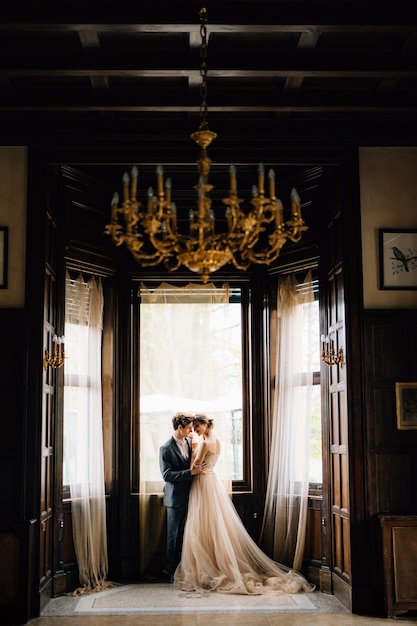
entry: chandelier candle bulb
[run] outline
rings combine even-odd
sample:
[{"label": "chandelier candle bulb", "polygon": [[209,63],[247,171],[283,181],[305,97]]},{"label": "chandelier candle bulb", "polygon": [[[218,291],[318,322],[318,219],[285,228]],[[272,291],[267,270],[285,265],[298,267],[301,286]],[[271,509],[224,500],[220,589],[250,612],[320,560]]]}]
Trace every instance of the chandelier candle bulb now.
[{"label": "chandelier candle bulb", "polygon": [[157,184],[158,196],[159,198],[163,197],[163,167],[160,165],[158,165],[156,170],[157,178]]},{"label": "chandelier candle bulb", "polygon": [[147,212],[149,215],[152,214],[153,210],[154,192],[153,188],[151,187],[149,187],[147,193]]},{"label": "chandelier candle bulb", "polygon": [[262,198],[263,197],[264,193],[264,165],[261,161],[258,166],[258,182],[259,194]]},{"label": "chandelier candle bulb", "polygon": [[189,223],[189,232],[190,238],[193,238],[194,236],[194,231],[193,227],[194,223],[194,212],[191,208],[188,213]]},{"label": "chandelier candle bulb", "polygon": [[177,204],[173,203],[171,205],[171,219],[173,228],[176,232],[177,226],[177,214],[176,205]]},{"label": "chandelier candle bulb", "polygon": [[119,195],[116,191],[113,196],[111,206],[111,210],[112,222],[114,225],[117,221],[117,216],[119,200]]},{"label": "chandelier candle bulb", "polygon": [[125,202],[129,202],[129,186],[130,180],[129,173],[125,172],[122,179],[123,183],[123,201]]},{"label": "chandelier candle bulb", "polygon": [[291,199],[291,212],[294,218],[300,218],[301,220],[300,199],[297,192],[295,188],[293,188],[290,195]]},{"label": "chandelier candle bulb", "polygon": [[275,173],[273,169],[269,169],[268,175],[269,185],[269,196],[271,200],[275,200],[276,196],[275,195]]},{"label": "chandelier candle bulb", "polygon": [[138,169],[137,166],[133,166],[131,170],[131,179],[132,177],[131,186],[131,199],[132,201],[136,200],[137,188]]},{"label": "chandelier candle bulb", "polygon": [[230,178],[230,195],[236,195],[237,191],[236,176],[236,168],[234,164],[232,163],[229,168]]},{"label": "chandelier candle bulb", "polygon": [[165,183],[165,195],[168,207],[170,205],[171,201],[171,193],[172,185],[170,177],[169,179],[168,177]]},{"label": "chandelier candle bulb", "polygon": [[283,207],[282,203],[279,199],[275,199],[275,222],[277,229],[281,229],[284,225],[283,214]]}]

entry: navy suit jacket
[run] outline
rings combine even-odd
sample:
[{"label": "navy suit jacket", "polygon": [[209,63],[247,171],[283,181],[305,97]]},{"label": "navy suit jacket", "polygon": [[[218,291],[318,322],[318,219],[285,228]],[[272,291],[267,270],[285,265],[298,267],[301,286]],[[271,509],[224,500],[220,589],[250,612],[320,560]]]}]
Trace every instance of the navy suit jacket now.
[{"label": "navy suit jacket", "polygon": [[189,457],[187,461],[181,453],[174,437],[173,437],[160,447],[159,456],[160,471],[165,482],[164,491],[164,501],[165,506],[175,507],[186,506],[188,502],[189,491],[191,486],[192,478],[190,467],[191,459],[191,445],[190,440],[186,438],[189,449]]}]

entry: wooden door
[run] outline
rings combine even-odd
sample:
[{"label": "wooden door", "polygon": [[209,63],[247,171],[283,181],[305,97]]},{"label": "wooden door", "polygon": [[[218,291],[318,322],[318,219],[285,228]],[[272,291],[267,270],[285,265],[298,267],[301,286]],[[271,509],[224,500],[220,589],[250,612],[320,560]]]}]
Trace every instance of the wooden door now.
[{"label": "wooden door", "polygon": [[[54,451],[55,395],[57,370],[49,365],[44,365],[42,393],[42,405],[40,438],[40,500],[39,509],[40,513],[39,572],[40,592],[45,591],[45,595],[50,595],[51,590],[46,591],[52,582],[53,568],[53,540],[54,528],[53,505],[54,483]],[[44,286],[44,322],[43,343],[50,356],[54,351],[53,337],[56,333],[60,334],[57,329],[56,314],[57,290],[55,273],[54,269],[55,263],[54,255],[55,245],[55,223],[51,216],[48,212],[45,220],[46,236],[46,256]]]}]

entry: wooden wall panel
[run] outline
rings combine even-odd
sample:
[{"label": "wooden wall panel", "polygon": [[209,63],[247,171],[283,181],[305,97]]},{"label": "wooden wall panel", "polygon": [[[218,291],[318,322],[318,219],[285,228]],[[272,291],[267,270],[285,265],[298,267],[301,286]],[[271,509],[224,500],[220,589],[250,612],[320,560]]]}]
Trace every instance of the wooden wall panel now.
[{"label": "wooden wall panel", "polygon": [[368,311],[366,316],[364,352],[366,359],[366,429],[368,449],[368,498],[370,516],[380,513],[403,514],[415,514],[417,510],[417,430],[397,430],[395,394],[395,382],[417,382],[417,328],[415,311],[406,310],[398,311]]},{"label": "wooden wall panel", "polygon": [[33,571],[34,565],[33,554],[35,539],[35,519],[27,522],[6,522],[0,521],[0,622],[7,625],[12,624],[25,624],[33,614],[33,609],[30,598],[30,590],[33,577]]},{"label": "wooden wall panel", "polygon": [[0,622],[6,624],[25,623],[33,613],[29,589],[33,579],[37,577],[34,555],[35,525],[32,520],[24,521],[24,490],[25,454],[26,437],[24,432],[25,414],[25,390],[27,383],[25,371],[26,363],[26,353],[25,312],[21,309],[0,309],[0,343],[3,357],[0,361],[0,396],[1,400],[0,419],[0,600]]},{"label": "wooden wall panel", "polygon": [[23,310],[11,309],[0,309],[0,342],[3,357],[0,361],[0,396],[1,400],[0,421],[0,520],[8,521],[20,519],[22,505],[20,484],[22,479],[24,437],[23,426],[24,404],[24,397],[21,386],[25,379],[25,319]]},{"label": "wooden wall panel", "polygon": [[316,567],[320,565],[322,553],[322,544],[321,540],[322,530],[321,512],[322,504],[322,500],[321,496],[316,498],[309,498],[307,513],[307,523],[306,540],[304,554],[304,560],[317,566]]},{"label": "wooden wall panel", "polygon": [[384,609],[383,596],[383,582],[380,564],[383,556],[382,534],[378,520],[378,514],[397,515],[415,515],[417,511],[417,430],[398,431],[397,427],[395,393],[395,382],[408,382],[417,381],[417,335],[416,312],[411,310],[369,310],[365,312],[363,350],[366,376],[365,381],[365,393],[364,420],[366,453],[367,457],[366,480],[368,512],[369,520],[368,551],[371,568],[369,576],[377,592],[380,611]]}]

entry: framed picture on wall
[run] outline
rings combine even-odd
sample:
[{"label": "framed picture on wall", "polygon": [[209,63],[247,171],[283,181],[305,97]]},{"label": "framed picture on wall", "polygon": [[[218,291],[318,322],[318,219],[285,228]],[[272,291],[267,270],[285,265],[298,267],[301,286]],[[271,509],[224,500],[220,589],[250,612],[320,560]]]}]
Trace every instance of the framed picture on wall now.
[{"label": "framed picture on wall", "polygon": [[417,383],[395,383],[396,397],[397,427],[402,430],[417,429]]},{"label": "framed picture on wall", "polygon": [[6,289],[7,287],[8,258],[8,227],[0,226],[0,289]]},{"label": "framed picture on wall", "polygon": [[379,229],[379,247],[380,269],[380,289],[394,289],[413,290],[417,289],[417,229]]}]

